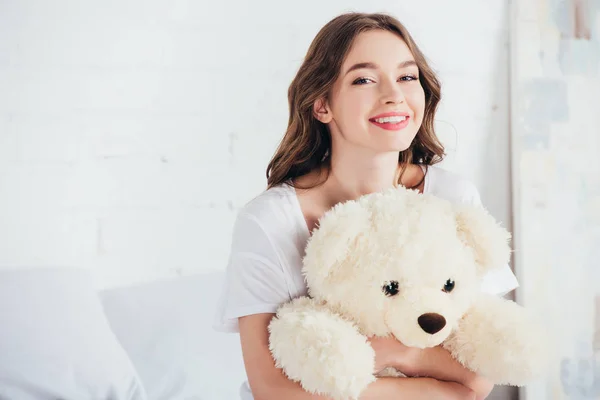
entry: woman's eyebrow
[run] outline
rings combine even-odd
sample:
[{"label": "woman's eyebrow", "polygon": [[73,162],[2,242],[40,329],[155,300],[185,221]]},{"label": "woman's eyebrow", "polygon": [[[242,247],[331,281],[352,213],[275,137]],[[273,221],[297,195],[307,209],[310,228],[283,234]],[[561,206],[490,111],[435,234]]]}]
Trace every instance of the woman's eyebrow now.
[{"label": "woman's eyebrow", "polygon": [[[379,68],[377,64],[370,62],[363,62],[352,65],[346,72],[345,75],[346,75],[351,72],[358,69],[377,69]],[[416,66],[417,64],[415,60],[407,60],[402,62],[398,65],[398,69],[406,68],[407,67],[412,66]]]}]

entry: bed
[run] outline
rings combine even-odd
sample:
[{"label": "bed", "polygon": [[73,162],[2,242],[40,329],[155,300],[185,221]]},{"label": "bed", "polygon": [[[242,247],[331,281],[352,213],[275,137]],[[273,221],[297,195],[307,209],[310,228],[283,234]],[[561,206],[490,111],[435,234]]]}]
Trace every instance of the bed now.
[{"label": "bed", "polygon": [[238,400],[240,387],[245,380],[238,335],[215,332],[211,326],[223,273],[202,274],[96,292],[93,275],[85,269],[56,267],[52,268],[3,268],[0,273],[0,400],[83,400],[87,399],[118,400]]}]

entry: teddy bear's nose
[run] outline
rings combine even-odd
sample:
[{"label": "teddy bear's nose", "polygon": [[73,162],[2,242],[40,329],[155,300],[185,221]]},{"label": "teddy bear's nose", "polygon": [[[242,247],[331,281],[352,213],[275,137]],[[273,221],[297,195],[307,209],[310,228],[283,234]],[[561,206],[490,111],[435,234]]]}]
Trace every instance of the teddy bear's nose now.
[{"label": "teddy bear's nose", "polygon": [[446,324],[446,320],[442,315],[435,313],[427,313],[422,315],[418,319],[418,323],[422,329],[426,332],[430,334],[434,334],[438,332],[443,329]]}]

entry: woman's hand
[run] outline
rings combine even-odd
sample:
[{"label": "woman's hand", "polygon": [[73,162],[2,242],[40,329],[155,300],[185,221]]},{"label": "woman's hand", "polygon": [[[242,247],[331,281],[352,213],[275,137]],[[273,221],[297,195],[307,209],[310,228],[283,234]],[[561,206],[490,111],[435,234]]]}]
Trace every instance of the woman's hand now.
[{"label": "woman's hand", "polygon": [[473,391],[476,395],[476,400],[482,400],[486,398],[492,390],[494,386],[490,381],[482,377],[467,369],[452,357],[449,351],[439,345],[434,347],[422,349],[409,349],[404,352],[404,356],[400,360],[402,364],[397,369],[409,376],[429,377],[448,382],[455,382],[465,386]]},{"label": "woman's hand", "polygon": [[[439,384],[432,385],[432,399],[438,398],[433,395],[439,393],[442,398],[452,399],[457,398],[474,399],[481,400],[486,398],[493,388],[493,384],[462,366],[458,361],[454,360],[448,351],[440,346],[423,349],[407,347],[391,335],[386,337],[370,337],[369,341],[375,352],[375,372],[379,372],[387,367],[392,367],[410,377],[428,377],[439,381]],[[468,394],[473,392],[473,398]],[[451,397],[456,394],[460,397]]]},{"label": "woman's hand", "polygon": [[406,346],[392,336],[380,337],[374,336],[369,338],[369,341],[375,353],[375,372],[379,372],[388,367],[392,367],[401,370],[401,367],[411,362],[408,358],[416,358],[415,353],[417,349],[412,349]]}]

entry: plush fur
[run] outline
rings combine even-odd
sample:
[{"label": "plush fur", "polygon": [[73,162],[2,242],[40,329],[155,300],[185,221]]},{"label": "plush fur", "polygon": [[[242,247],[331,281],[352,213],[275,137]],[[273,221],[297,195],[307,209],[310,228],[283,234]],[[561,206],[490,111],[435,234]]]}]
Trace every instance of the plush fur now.
[{"label": "plush fur", "polygon": [[510,259],[509,235],[483,207],[456,205],[440,198],[401,188],[371,194],[336,206],[322,217],[307,244],[303,270],[309,289],[309,296],[296,299],[282,306],[270,324],[270,348],[276,363],[290,379],[299,382],[307,392],[327,395],[335,399],[357,399],[367,386],[378,377],[374,368],[374,353],[366,337],[392,335],[408,346],[422,348],[443,345],[461,364],[499,384],[522,385],[532,379],[542,366],[546,349],[539,339],[543,333],[533,324],[523,308],[511,301],[482,293],[480,289],[481,277],[492,269],[505,265]]}]

